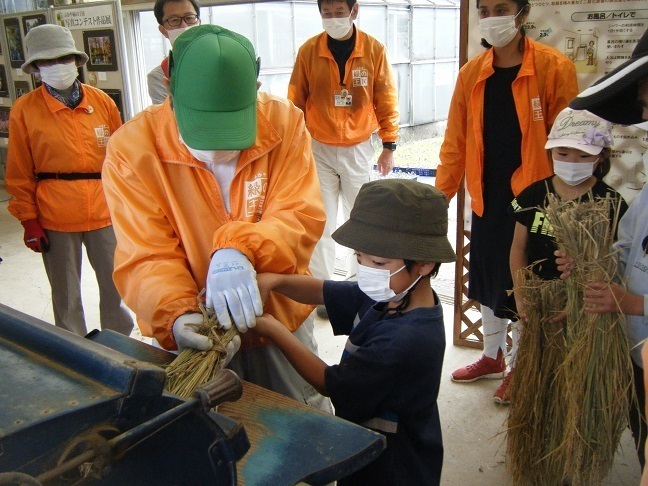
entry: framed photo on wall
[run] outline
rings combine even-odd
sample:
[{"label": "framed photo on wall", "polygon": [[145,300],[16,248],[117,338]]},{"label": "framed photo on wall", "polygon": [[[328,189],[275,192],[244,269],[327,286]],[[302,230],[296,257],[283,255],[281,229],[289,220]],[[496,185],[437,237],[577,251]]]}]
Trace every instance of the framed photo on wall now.
[{"label": "framed photo on wall", "polygon": [[36,72],[31,74],[33,88],[36,89],[42,85],[42,81],[41,76],[39,72]]},{"label": "framed photo on wall", "polygon": [[15,81],[14,83],[16,100],[17,99],[26,94],[30,91],[30,87],[28,82],[26,81]]},{"label": "framed photo on wall", "polygon": [[4,138],[8,138],[9,132],[9,119],[10,107],[4,107],[0,106],[0,137]]},{"label": "framed photo on wall", "polygon": [[25,16],[22,18],[24,35],[26,36],[30,30],[34,27],[45,24],[46,22],[46,18],[45,14],[38,14],[36,15]]},{"label": "framed photo on wall", "polygon": [[0,65],[0,97],[7,98],[9,97],[8,85],[7,80],[6,74],[5,67],[4,65]]},{"label": "framed photo on wall", "polygon": [[21,34],[20,31],[19,18],[5,18],[4,23],[5,33],[6,37],[10,62],[11,67],[18,68],[24,63],[25,59]]},{"label": "framed photo on wall", "polygon": [[116,47],[113,30],[107,29],[103,30],[83,31],[84,49],[89,58],[86,68],[89,71],[118,71]]},{"label": "framed photo on wall", "polygon": [[124,114],[123,107],[122,94],[121,90],[115,89],[102,89],[107,95],[111,97],[115,103],[120,113],[122,123],[124,123]]}]

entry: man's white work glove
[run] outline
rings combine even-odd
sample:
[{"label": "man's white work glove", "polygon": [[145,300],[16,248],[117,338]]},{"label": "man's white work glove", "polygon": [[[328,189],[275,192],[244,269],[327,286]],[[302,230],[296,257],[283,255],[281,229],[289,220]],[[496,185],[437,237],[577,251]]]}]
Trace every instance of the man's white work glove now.
[{"label": "man's white work glove", "polygon": [[219,324],[226,330],[231,328],[232,320],[241,334],[256,325],[256,316],[263,315],[263,306],[256,278],[256,272],[247,257],[237,249],[225,248],[216,251],[212,257],[206,281],[206,306],[213,309],[217,316]]},{"label": "man's white work glove", "polygon": [[172,331],[177,345],[180,350],[184,348],[192,348],[204,351],[210,349],[213,345],[212,341],[206,336],[201,335],[197,331],[197,325],[203,324],[203,315],[200,313],[190,313],[179,316],[175,321],[173,325]]},{"label": "man's white work glove", "polygon": [[241,344],[241,340],[240,335],[235,335],[232,339],[226,346],[226,356],[222,361],[221,367],[224,368],[227,366],[235,354],[239,351]]}]

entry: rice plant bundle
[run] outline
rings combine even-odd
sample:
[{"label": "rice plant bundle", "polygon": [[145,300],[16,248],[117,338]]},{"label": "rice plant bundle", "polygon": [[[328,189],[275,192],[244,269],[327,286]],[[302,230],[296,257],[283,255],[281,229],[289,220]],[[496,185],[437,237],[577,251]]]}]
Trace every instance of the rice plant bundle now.
[{"label": "rice plant bundle", "polygon": [[515,484],[544,484],[549,485],[562,484],[564,472],[564,459],[559,453],[563,437],[562,425],[566,411],[563,393],[565,377],[562,372],[562,364],[566,355],[566,346],[562,324],[548,322],[555,315],[551,310],[563,310],[566,296],[564,282],[559,280],[549,281],[538,278],[528,266],[524,270],[520,283],[524,296],[527,321],[522,324],[514,375],[510,386],[513,399],[509,408],[507,438],[507,468]]},{"label": "rice plant bundle", "polygon": [[616,275],[617,261],[612,247],[616,217],[611,220],[610,215],[616,213],[613,199],[607,198],[584,202],[563,202],[552,196],[547,206],[547,216],[552,225],[558,248],[575,259],[572,275],[565,281],[567,298],[566,342],[568,350],[563,366],[566,380],[565,398],[567,403],[562,451],[565,459],[565,473],[573,485],[600,483],[610,470],[621,435],[628,423],[629,391],[632,385],[632,371],[629,345],[623,326],[623,317],[616,313],[590,314],[584,312],[583,291],[588,283],[594,281],[611,282]]},{"label": "rice plant bundle", "polygon": [[[622,325],[623,317],[616,313],[588,314],[584,312],[583,291],[588,283],[594,281],[611,282],[616,275],[617,263],[612,247],[614,229],[617,221],[615,202],[609,198],[585,202],[563,202],[550,194],[545,212],[546,219],[551,223],[558,248],[575,259],[571,277],[564,281],[543,281],[533,274],[531,267],[524,269],[520,282],[525,300],[525,310],[528,317],[522,328],[514,376],[511,383],[512,402],[509,410],[507,438],[507,466],[515,484],[551,485],[558,484],[585,485],[601,483],[611,468],[620,437],[628,422],[629,392],[632,388],[632,369],[627,338]],[[567,318],[564,324],[551,324],[549,320],[557,308],[566,308]]]},{"label": "rice plant bundle", "polygon": [[214,313],[210,310],[206,309],[200,300],[203,294],[199,295],[199,306],[203,316],[203,323],[196,325],[198,333],[210,337],[214,346],[206,352],[191,348],[184,348],[175,360],[166,367],[167,377],[165,387],[167,391],[183,398],[190,398],[197,387],[213,379],[222,366],[221,362],[226,357],[226,345],[239,333],[235,325],[226,331],[220,326]]}]

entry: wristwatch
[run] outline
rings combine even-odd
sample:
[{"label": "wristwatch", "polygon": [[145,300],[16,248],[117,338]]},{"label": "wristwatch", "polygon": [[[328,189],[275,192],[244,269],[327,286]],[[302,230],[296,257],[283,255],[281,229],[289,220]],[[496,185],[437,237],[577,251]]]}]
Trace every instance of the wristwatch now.
[{"label": "wristwatch", "polygon": [[397,146],[398,145],[394,142],[383,142],[382,145],[384,149],[388,149],[392,151],[395,151]]}]

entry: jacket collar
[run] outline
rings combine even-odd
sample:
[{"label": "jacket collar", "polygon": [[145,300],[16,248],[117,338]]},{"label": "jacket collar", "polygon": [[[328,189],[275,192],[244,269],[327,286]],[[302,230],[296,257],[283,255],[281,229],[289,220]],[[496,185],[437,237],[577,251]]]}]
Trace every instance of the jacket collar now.
[{"label": "jacket collar", "polygon": [[[350,57],[361,57],[365,55],[365,46],[367,45],[366,38],[366,34],[354,25],[355,30],[356,28],[356,40],[355,45]],[[317,36],[316,42],[318,54],[321,57],[326,57],[332,59],[334,59],[327,43],[327,36],[326,32],[323,32]]]},{"label": "jacket collar", "polygon": [[[535,51],[535,47],[532,41],[526,36],[524,36],[525,47],[521,66],[517,77],[526,76],[530,76],[535,74],[534,65]],[[494,73],[493,62],[494,56],[492,47],[485,52],[482,60],[480,76],[478,81],[482,81],[489,77]]]}]

